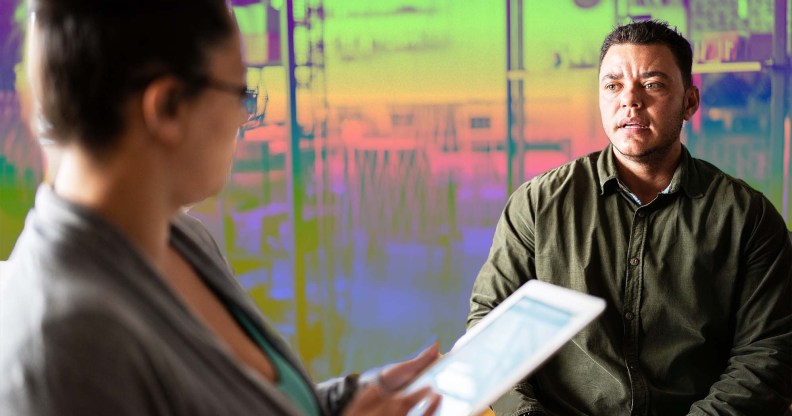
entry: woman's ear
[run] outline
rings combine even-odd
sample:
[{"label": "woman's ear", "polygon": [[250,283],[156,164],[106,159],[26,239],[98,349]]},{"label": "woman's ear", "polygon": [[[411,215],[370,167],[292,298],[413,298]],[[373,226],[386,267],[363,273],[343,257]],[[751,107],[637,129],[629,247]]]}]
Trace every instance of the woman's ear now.
[{"label": "woman's ear", "polygon": [[182,114],[180,110],[180,99],[183,89],[183,83],[174,77],[161,77],[151,82],[143,92],[142,101],[142,112],[145,125],[155,140],[159,140],[166,144],[174,145],[180,143],[183,135],[183,125]]}]

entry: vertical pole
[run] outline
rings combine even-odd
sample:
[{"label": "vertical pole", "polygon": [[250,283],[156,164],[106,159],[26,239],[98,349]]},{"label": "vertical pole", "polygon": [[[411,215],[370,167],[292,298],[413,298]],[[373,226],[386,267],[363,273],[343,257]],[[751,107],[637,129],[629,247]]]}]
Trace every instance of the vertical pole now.
[{"label": "vertical pole", "polygon": [[789,188],[784,186],[784,176],[788,175],[784,168],[785,140],[785,120],[789,115],[789,106],[787,94],[789,81],[789,60],[787,52],[787,26],[788,0],[774,0],[774,25],[772,43],[772,67],[770,68],[771,86],[770,113],[770,136],[766,149],[770,159],[768,176],[770,180],[767,196],[774,205],[786,216],[783,200],[789,196]]},{"label": "vertical pole", "polygon": [[513,124],[512,72],[513,71],[512,62],[512,17],[513,13],[512,8],[512,0],[506,0],[506,45],[507,51],[506,55],[507,61],[506,65],[507,77],[507,100],[506,105],[507,115],[506,134],[507,132],[506,143],[506,158],[507,162],[506,177],[506,194],[509,195],[514,191],[514,185],[512,159],[512,155],[514,151]]},{"label": "vertical pole", "polygon": [[526,117],[524,89],[524,85],[527,78],[525,75],[524,44],[524,0],[517,0],[516,15],[515,45],[516,65],[521,77],[517,80],[517,84],[514,121],[516,130],[514,136],[514,151],[513,156],[515,160],[515,171],[514,175],[515,183],[513,183],[512,191],[524,181],[525,163],[525,131]]},{"label": "vertical pole", "polygon": [[785,167],[783,175],[783,194],[782,205],[783,209],[782,214],[787,223],[787,228],[792,231],[792,161],[789,160],[792,156],[792,133],[792,104],[789,100],[792,93],[792,48],[789,47],[792,42],[792,30],[790,27],[790,19],[792,11],[792,0],[777,1],[775,10],[777,15],[783,15],[783,21],[776,21],[774,28],[775,35],[784,38],[783,45],[779,43],[774,45],[774,55],[781,55],[785,53],[785,62],[786,86],[785,97],[787,97],[786,108],[786,114],[783,131],[784,152],[784,163]]},{"label": "vertical pole", "polygon": [[290,226],[292,233],[291,247],[294,285],[295,315],[295,330],[298,350],[301,356],[305,357],[307,350],[307,309],[305,259],[305,245],[303,241],[304,236],[303,203],[304,186],[302,173],[300,144],[303,133],[298,121],[295,46],[294,36],[296,24],[294,14],[294,0],[285,0],[285,13],[281,13],[284,20],[281,26],[285,31],[285,36],[282,36],[282,50],[286,52],[285,66],[287,77],[287,109],[289,141],[286,160],[287,170],[287,181],[290,210]]},{"label": "vertical pole", "polygon": [[772,44],[772,57],[774,66],[785,66],[789,64],[787,52],[788,44],[787,45],[789,33],[787,32],[789,7],[788,0],[775,0],[774,15],[774,24]]},{"label": "vertical pole", "polygon": [[792,118],[786,117],[784,124],[784,133],[783,172],[783,180],[782,180],[784,191],[782,202],[782,208],[781,212],[784,219],[787,224],[787,229],[792,231],[792,204],[790,204],[790,188],[792,188],[792,163],[790,163],[790,153],[792,153]]},{"label": "vertical pole", "polygon": [[524,109],[524,54],[523,25],[524,21],[523,10],[523,0],[506,0],[507,60],[507,139],[506,148],[507,170],[507,194],[511,194],[523,179],[524,165],[523,151],[525,118]]}]

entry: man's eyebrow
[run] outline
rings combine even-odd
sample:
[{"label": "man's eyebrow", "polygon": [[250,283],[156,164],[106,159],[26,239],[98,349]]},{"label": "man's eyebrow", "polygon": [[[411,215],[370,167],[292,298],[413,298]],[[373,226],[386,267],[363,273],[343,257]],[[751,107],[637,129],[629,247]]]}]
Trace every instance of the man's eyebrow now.
[{"label": "man's eyebrow", "polygon": [[670,79],[670,77],[665,73],[661,71],[650,71],[646,72],[640,74],[641,78],[643,79],[657,77],[657,78]]},{"label": "man's eyebrow", "polygon": [[[661,78],[667,80],[671,78],[665,73],[661,71],[648,71],[640,74],[640,79],[655,78]],[[607,73],[602,76],[600,81],[613,80],[619,80],[623,78],[623,73],[617,73],[613,72],[611,73]]]}]

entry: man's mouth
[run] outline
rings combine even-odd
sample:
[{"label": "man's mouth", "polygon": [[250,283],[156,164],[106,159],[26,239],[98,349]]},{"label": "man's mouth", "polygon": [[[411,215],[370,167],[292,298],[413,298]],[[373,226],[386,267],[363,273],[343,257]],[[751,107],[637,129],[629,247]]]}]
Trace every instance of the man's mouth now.
[{"label": "man's mouth", "polygon": [[626,118],[621,120],[618,124],[619,128],[632,129],[648,129],[649,127],[648,123],[638,118]]}]

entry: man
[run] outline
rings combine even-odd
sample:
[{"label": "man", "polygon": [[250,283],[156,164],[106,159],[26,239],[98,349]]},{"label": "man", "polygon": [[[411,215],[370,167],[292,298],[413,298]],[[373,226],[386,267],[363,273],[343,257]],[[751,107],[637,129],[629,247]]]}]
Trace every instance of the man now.
[{"label": "man", "polygon": [[497,415],[669,415],[692,414],[767,415],[782,414],[792,397],[792,248],[782,218],[766,198],[740,180],[730,177],[709,163],[692,158],[680,139],[681,125],[692,117],[700,104],[699,90],[691,82],[692,51],[688,42],[665,23],[647,20],[618,27],[606,37],[600,52],[599,101],[603,127],[611,143],[604,149],[549,171],[522,185],[509,199],[496,230],[491,251],[474,284],[467,327],[471,327],[527,280],[539,279],[604,298],[609,305],[602,316],[570,341],[542,368],[492,405]]}]

